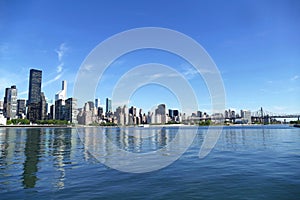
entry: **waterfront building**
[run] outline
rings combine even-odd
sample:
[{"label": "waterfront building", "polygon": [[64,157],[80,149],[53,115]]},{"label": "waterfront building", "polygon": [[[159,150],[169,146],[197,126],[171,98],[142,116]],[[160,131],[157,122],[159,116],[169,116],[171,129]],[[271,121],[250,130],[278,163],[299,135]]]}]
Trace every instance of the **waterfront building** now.
[{"label": "waterfront building", "polygon": [[51,115],[51,105],[52,107],[52,104],[54,109],[53,100],[51,99],[46,99],[46,107],[47,107],[46,111],[47,115],[46,118],[49,119],[54,119],[53,115]]},{"label": "waterfront building", "polygon": [[[77,123],[77,112],[78,114],[77,107],[77,100],[74,98],[67,98],[66,93],[67,95],[67,81],[63,80],[65,81],[62,81],[62,88],[55,96],[56,101],[55,99],[54,114],[52,109],[52,111],[50,111],[50,118],[54,116],[55,116],[55,119],[60,120],[65,120],[71,123]],[[92,102],[88,102],[89,106],[89,107],[93,107],[94,103]]]},{"label": "waterfront building", "polygon": [[0,101],[0,125],[6,125],[7,119],[6,118],[3,114],[3,106],[4,102],[2,101]]},{"label": "waterfront building", "polygon": [[41,101],[41,108],[40,106],[41,112],[41,120],[46,120],[47,118],[47,104],[45,96],[43,92],[41,92],[41,98],[40,103]]},{"label": "waterfront building", "polygon": [[100,106],[100,100],[101,99],[97,98],[95,100],[95,107],[97,110]]},{"label": "waterfront building", "polygon": [[200,118],[202,117],[202,112],[201,111],[197,111],[197,117],[201,117]]},{"label": "waterfront building", "polygon": [[21,118],[22,119],[26,117],[26,100],[24,99],[18,99],[17,102],[17,114],[18,118]]},{"label": "waterfront building", "polygon": [[154,123],[153,118],[153,112],[151,112],[149,111],[146,117],[147,119],[147,123],[149,124]]},{"label": "waterfront building", "polygon": [[3,113],[3,107],[4,101],[0,101],[0,113],[4,114]]},{"label": "waterfront building", "polygon": [[86,102],[83,109],[80,110],[77,116],[78,125],[79,124],[88,125],[94,123],[94,122],[98,122],[98,118],[95,114],[94,108],[91,108],[90,105],[92,105],[88,102]]},{"label": "waterfront building", "polygon": [[167,110],[169,111],[168,114],[169,112],[169,117],[172,122],[174,119],[174,111],[171,109]]},{"label": "waterfront building", "polygon": [[165,104],[160,104],[155,111],[155,117],[156,115],[155,120],[156,118],[155,123],[163,123],[163,124],[167,122],[166,113],[166,108]]},{"label": "waterfront building", "polygon": [[59,99],[55,101],[55,119],[58,120],[64,120],[65,118],[65,101],[63,99]]},{"label": "waterfront building", "polygon": [[77,108],[77,100],[74,98],[68,98],[65,103],[65,120],[69,121],[68,122],[76,124],[77,122],[77,113],[78,115]]},{"label": "waterfront building", "polygon": [[125,125],[125,114],[123,109],[119,106],[119,108],[118,106],[114,114],[114,115],[116,118],[116,123],[119,125]]},{"label": "waterfront building", "polygon": [[14,85],[9,88],[6,88],[5,92],[4,103],[4,116],[8,119],[15,119],[17,116],[17,89],[15,85]]},{"label": "waterfront building", "polygon": [[56,93],[55,97],[55,101],[60,100],[58,99],[66,100],[67,96],[67,82],[68,81],[64,80],[62,82],[62,89],[58,92]]},{"label": "waterfront building", "polygon": [[112,101],[108,98],[106,98],[106,115],[109,115],[107,114],[112,113]]},{"label": "waterfront building", "polygon": [[6,119],[1,111],[0,114],[0,125],[6,125],[7,121],[7,117]]},{"label": "waterfront building", "polygon": [[50,110],[48,115],[48,119],[55,119],[55,105],[52,104],[50,107]]},{"label": "waterfront building", "polygon": [[246,123],[251,124],[252,120],[251,122],[251,111],[249,110],[241,110],[240,113],[241,117],[240,115],[242,122]]},{"label": "waterfront building", "polygon": [[42,110],[41,106],[41,90],[42,76],[42,72],[41,70],[31,69],[30,71],[29,84],[29,88],[27,106],[28,106],[27,117],[31,122],[35,122],[37,120],[41,120],[42,118],[42,113],[41,115]]},{"label": "waterfront building", "polygon": [[102,118],[103,114],[103,107],[98,107],[97,110],[97,116],[100,118]]},{"label": "waterfront building", "polygon": [[65,114],[66,112],[65,108],[65,104],[67,89],[67,83],[64,79],[64,81],[62,81],[62,87],[60,91],[56,93],[55,98],[55,119],[58,120],[65,120],[66,118]]}]

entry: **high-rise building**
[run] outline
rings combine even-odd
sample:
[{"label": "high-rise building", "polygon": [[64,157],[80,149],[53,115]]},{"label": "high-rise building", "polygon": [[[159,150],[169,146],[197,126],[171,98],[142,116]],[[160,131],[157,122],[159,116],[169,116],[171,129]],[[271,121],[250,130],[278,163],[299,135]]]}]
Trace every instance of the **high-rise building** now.
[{"label": "high-rise building", "polygon": [[56,120],[65,120],[66,118],[66,107],[65,103],[67,86],[67,82],[65,80],[63,81],[62,82],[62,87],[60,91],[56,93],[55,98],[55,103],[54,110],[55,108],[54,115]]},{"label": "high-rise building", "polygon": [[4,101],[0,101],[0,113],[4,114],[3,113],[3,107]]},{"label": "high-rise building", "polygon": [[98,117],[102,117],[103,113],[103,107],[98,107],[97,111],[97,115]]},{"label": "high-rise building", "polygon": [[17,102],[17,116],[20,118],[22,118],[26,116],[26,100],[24,99],[18,99]]},{"label": "high-rise building", "polygon": [[2,101],[0,101],[0,125],[6,125],[7,119],[4,117],[3,112],[3,106],[4,102]]},{"label": "high-rise building", "polygon": [[45,96],[43,92],[41,92],[40,108],[41,110],[40,109],[41,115],[41,120],[46,120],[47,118],[47,104]]},{"label": "high-rise building", "polygon": [[111,113],[112,111],[112,103],[110,99],[108,98],[106,98],[106,113]]},{"label": "high-rise building", "polygon": [[34,69],[31,69],[30,71],[29,84],[29,88],[27,106],[28,106],[27,117],[30,121],[34,122],[37,120],[41,120],[42,118],[41,92],[42,76],[42,71]]},{"label": "high-rise building", "polygon": [[42,71],[40,70],[32,69],[30,70],[29,85],[28,102],[28,104],[35,103],[39,103],[40,101],[41,90],[42,78]]},{"label": "high-rise building", "polygon": [[59,99],[55,101],[55,119],[58,120],[65,120],[65,101],[61,99]]},{"label": "high-rise building", "polygon": [[71,123],[77,123],[77,100],[74,98],[68,98],[65,103],[65,120],[66,120]]},{"label": "high-rise building", "polygon": [[17,117],[17,89],[15,85],[14,85],[10,87],[12,88],[6,88],[5,92],[4,103],[4,116],[9,119],[13,119]]},{"label": "high-rise building", "polygon": [[97,110],[100,106],[100,100],[101,99],[97,98],[95,100],[95,107]]},{"label": "high-rise building", "polygon": [[251,121],[251,111],[247,110],[241,110],[240,112],[242,120],[246,123],[249,123],[250,125]]},{"label": "high-rise building", "polygon": [[173,110],[171,109],[169,109],[169,116],[171,120],[173,120],[174,114]]},{"label": "high-rise building", "polygon": [[67,82],[68,81],[64,80],[62,82],[62,89],[57,93],[56,93],[55,97],[55,101],[60,99],[65,100],[66,100],[67,96]]},{"label": "high-rise building", "polygon": [[55,105],[52,104],[50,107],[50,109],[48,119],[55,119]]},{"label": "high-rise building", "polygon": [[166,106],[165,104],[161,104],[159,105],[158,106],[156,110],[155,108],[155,113],[156,123],[165,123],[167,122],[166,113]]}]

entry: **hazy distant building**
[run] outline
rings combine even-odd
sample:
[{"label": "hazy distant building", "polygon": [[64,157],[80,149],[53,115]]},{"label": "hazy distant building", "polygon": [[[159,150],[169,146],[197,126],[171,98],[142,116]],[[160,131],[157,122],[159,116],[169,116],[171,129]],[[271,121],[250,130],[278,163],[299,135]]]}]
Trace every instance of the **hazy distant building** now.
[{"label": "hazy distant building", "polygon": [[17,89],[15,85],[14,85],[10,87],[12,88],[6,88],[5,92],[4,103],[4,116],[8,119],[13,119],[17,117]]},{"label": "hazy distant building", "polygon": [[41,120],[42,118],[41,92],[42,76],[42,71],[34,69],[31,69],[30,71],[29,84],[29,88],[27,106],[28,106],[27,117],[30,121],[34,122],[37,120]]},{"label": "hazy distant building", "polygon": [[97,98],[95,100],[95,107],[97,110],[100,106],[100,100],[101,99]]},{"label": "hazy distant building", "polygon": [[103,108],[104,107],[98,107],[97,110],[97,116],[101,118],[104,113]]},{"label": "hazy distant building", "polygon": [[174,117],[173,110],[172,109],[167,110],[169,111],[169,116],[172,121]]},{"label": "hazy distant building", "polygon": [[106,116],[108,113],[112,113],[112,103],[110,99],[108,98],[106,98]]},{"label": "hazy distant building", "polygon": [[163,123],[163,124],[167,122],[166,119],[167,121],[166,116],[166,108],[165,104],[160,104],[155,111],[155,123]]},{"label": "hazy distant building", "polygon": [[240,113],[242,121],[242,122],[250,124],[252,122],[251,119],[251,111],[249,110],[241,110]]}]

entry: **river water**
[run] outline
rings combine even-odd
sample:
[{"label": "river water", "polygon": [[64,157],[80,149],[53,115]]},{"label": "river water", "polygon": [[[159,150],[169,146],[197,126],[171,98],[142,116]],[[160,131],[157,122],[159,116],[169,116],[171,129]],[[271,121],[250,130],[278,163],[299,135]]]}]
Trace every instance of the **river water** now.
[{"label": "river water", "polygon": [[[144,173],[129,173],[120,171],[107,166],[103,160],[120,160],[114,157],[110,146],[116,146],[123,151],[141,155],[150,152],[154,152],[164,148],[174,140],[178,129],[173,127],[157,128],[98,128],[73,129],[69,128],[0,128],[0,199],[140,199],[278,199],[299,199],[300,195],[300,129],[287,126],[250,126],[246,127],[224,127],[220,136],[215,146],[206,157],[199,159],[199,151],[207,132],[207,127],[195,128],[183,128],[187,134],[197,132],[190,145],[179,159],[164,168]],[[87,133],[83,138],[79,131]],[[166,153],[163,155],[167,158],[171,155]]]}]

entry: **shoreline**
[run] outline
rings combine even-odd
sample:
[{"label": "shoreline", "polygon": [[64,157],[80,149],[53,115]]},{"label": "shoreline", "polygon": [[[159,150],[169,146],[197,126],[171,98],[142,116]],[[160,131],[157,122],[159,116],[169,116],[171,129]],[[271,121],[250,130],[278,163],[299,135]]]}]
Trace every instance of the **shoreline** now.
[{"label": "shoreline", "polygon": [[54,128],[72,128],[72,126],[66,125],[0,125],[0,128],[45,128],[49,127]]},{"label": "shoreline", "polygon": [[197,128],[204,127],[246,127],[265,126],[279,125],[300,128],[300,124],[266,124],[268,125],[260,124],[240,124],[222,125],[218,125],[200,126],[196,125],[178,124],[160,124],[162,125],[156,124],[153,125],[149,124],[145,124],[147,125],[139,126],[140,125],[132,126],[134,125],[126,126],[103,126],[83,125],[0,125],[0,128],[74,128],[78,127],[85,128],[91,127],[114,128],[154,128],[173,127],[199,127]]}]

